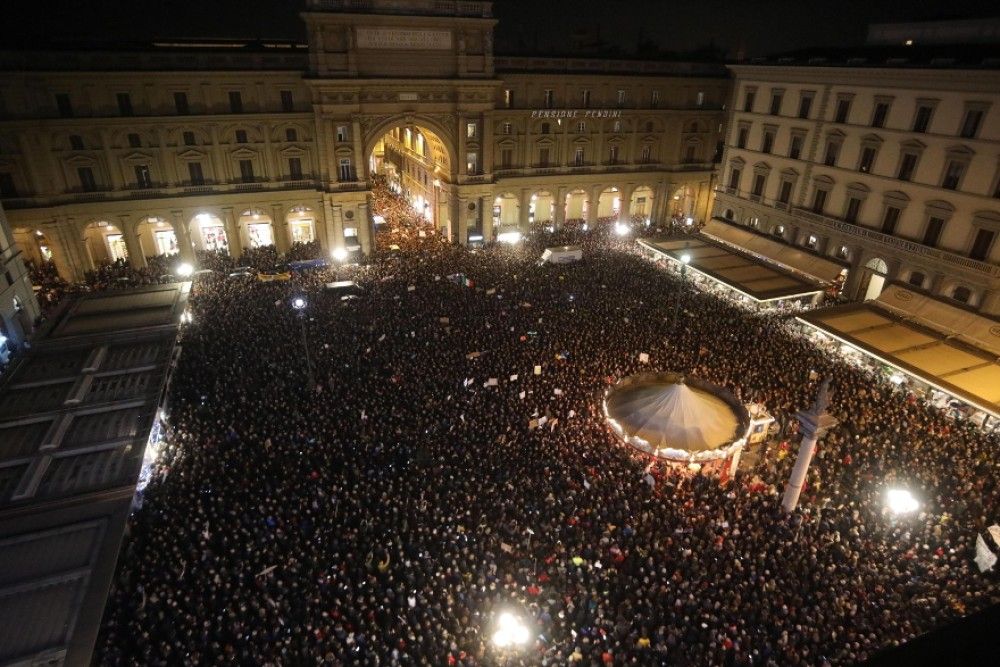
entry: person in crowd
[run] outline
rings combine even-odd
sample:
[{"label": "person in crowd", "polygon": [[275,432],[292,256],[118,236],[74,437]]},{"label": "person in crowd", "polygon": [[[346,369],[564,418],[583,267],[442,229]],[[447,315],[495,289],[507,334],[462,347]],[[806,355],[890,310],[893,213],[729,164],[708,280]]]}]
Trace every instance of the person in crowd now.
[{"label": "person in crowd", "polygon": [[[443,242],[417,213],[380,181],[371,208],[383,216],[370,262],[348,270],[364,294],[348,301],[323,292],[332,270],[299,273],[286,283],[197,278],[189,301],[194,320],[181,331],[182,357],[170,384],[166,443],[125,541],[96,652],[98,665],[489,665],[849,665],[1000,600],[997,574],[979,572],[973,563],[975,534],[996,521],[1000,489],[997,436],[946,415],[868,369],[850,365],[819,348],[784,314],[753,313],[632,252],[633,237],[616,235],[607,219],[590,229],[537,231],[519,246],[493,244],[471,251]],[[746,402],[762,402],[785,425],[814,400],[820,378],[832,378],[832,412],[840,421],[820,442],[797,512],[782,513],[779,498],[794,462],[795,443],[773,443],[730,480],[673,468],[620,443],[603,418],[600,401],[610,382],[644,370],[677,370],[723,386]],[[491,640],[500,612],[520,615],[531,631],[525,646],[500,650]],[[889,486],[909,487],[922,504],[915,514],[892,517],[884,507]],[[576,265],[538,266],[545,245],[583,245],[585,259]],[[291,300],[305,296],[306,343]],[[271,253],[256,251],[239,262],[273,264]],[[307,382],[305,344],[315,368],[315,385]],[[682,317],[670,329],[678,299]]]}]

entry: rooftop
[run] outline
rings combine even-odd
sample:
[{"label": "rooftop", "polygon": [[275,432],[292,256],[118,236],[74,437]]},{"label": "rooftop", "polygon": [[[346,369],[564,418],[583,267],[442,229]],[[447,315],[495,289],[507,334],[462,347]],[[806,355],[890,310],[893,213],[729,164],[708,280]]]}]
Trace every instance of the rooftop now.
[{"label": "rooftop", "polygon": [[74,302],[50,323],[0,385],[0,563],[0,625],[13,631],[0,633],[0,664],[49,660],[56,664],[87,664],[95,640],[142,461],[171,366],[178,324],[187,301],[188,282],[89,295]]},{"label": "rooftop", "polygon": [[845,67],[931,69],[1000,69],[1000,45],[996,44],[920,44],[915,42],[910,45],[903,43],[892,45],[870,45],[853,48],[823,47],[803,49],[752,59],[733,64],[739,65]]}]

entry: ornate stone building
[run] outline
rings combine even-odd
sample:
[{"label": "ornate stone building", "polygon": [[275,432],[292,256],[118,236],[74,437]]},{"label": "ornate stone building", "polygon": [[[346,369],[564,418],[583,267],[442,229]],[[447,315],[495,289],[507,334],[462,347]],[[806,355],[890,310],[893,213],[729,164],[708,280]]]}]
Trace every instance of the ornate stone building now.
[{"label": "ornate stone building", "polygon": [[629,214],[661,219],[671,215],[708,216],[713,182],[713,158],[722,135],[729,80],[724,67],[706,64],[494,56],[492,3],[419,0],[309,0],[304,14],[309,43],[167,42],[114,50],[0,52],[0,193],[17,239],[31,259],[51,258],[63,277],[77,278],[94,265],[121,257],[141,266],[147,257],[172,252],[190,261],[194,249],[221,249],[238,256],[244,247],[273,244],[282,252],[298,241],[319,240],[325,249],[370,249],[373,229],[368,195],[375,172],[387,173],[450,239],[463,243],[536,222],[592,221],[598,217]]},{"label": "ornate stone building", "polygon": [[39,307],[31,286],[24,263],[23,252],[15,241],[3,209],[0,205],[0,366],[6,363],[13,346],[23,344],[27,335],[31,333],[34,321],[39,316]]},{"label": "ornate stone building", "polygon": [[845,293],[853,300],[877,298],[885,281],[896,280],[991,315],[1000,314],[1000,84],[996,59],[962,65],[953,58],[918,61],[913,58],[886,59],[879,60],[790,60],[731,66],[735,78],[728,135],[713,212],[715,219],[750,228],[811,252],[843,261],[849,268]]}]

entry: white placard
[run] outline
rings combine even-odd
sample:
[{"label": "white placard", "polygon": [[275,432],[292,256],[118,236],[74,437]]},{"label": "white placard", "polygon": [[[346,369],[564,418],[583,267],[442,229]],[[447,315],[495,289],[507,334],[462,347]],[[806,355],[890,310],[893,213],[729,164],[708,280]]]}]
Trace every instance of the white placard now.
[{"label": "white placard", "polygon": [[357,28],[356,33],[356,39],[357,47],[363,49],[395,49],[418,50],[450,50],[452,46],[452,35],[450,31],[444,30],[372,28]]}]

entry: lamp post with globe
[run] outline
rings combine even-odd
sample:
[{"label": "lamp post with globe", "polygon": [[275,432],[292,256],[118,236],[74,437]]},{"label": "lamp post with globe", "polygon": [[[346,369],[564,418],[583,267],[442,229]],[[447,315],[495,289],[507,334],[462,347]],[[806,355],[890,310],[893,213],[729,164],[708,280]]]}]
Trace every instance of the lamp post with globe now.
[{"label": "lamp post with globe", "polygon": [[[675,302],[675,306],[673,314],[673,319],[671,327],[672,332],[676,330],[681,301],[685,285],[684,284],[678,293]],[[686,269],[691,260],[691,255],[686,252],[680,256],[681,268],[681,275],[682,281],[686,281]]]},{"label": "lamp post with globe", "polygon": [[307,338],[306,325],[306,312],[307,302],[304,297],[299,296],[292,299],[292,306],[296,311],[300,321],[303,347],[307,363],[307,375],[310,389],[315,388],[315,381],[312,362]]},{"label": "lamp post with globe", "polygon": [[531,638],[531,634],[529,629],[522,619],[510,612],[503,612],[497,617],[496,628],[492,636],[493,644],[503,658],[505,664],[513,653],[525,647]]}]

